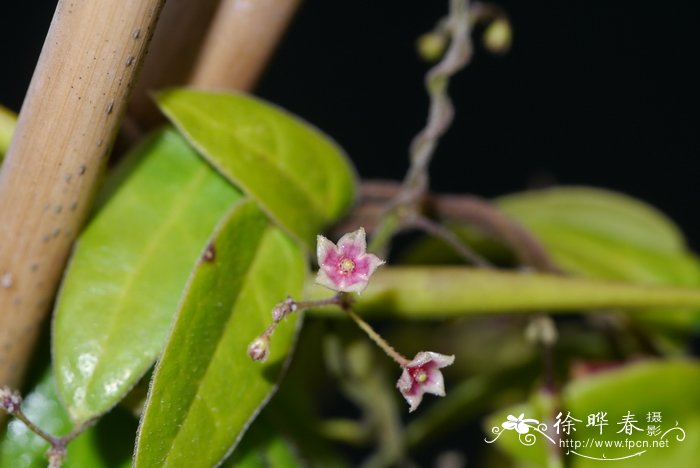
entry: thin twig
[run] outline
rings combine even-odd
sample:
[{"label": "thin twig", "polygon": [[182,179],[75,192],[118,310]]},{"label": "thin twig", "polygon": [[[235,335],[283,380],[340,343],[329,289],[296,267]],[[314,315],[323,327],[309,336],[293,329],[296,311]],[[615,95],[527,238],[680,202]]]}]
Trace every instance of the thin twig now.
[{"label": "thin twig", "polygon": [[66,435],[61,437],[60,440],[64,446],[69,443],[88,429],[94,425],[99,421],[99,418],[93,418],[84,422],[70,432]]},{"label": "thin twig", "polygon": [[67,445],[74,439],[97,421],[96,417],[80,425],[68,434],[61,437],[54,436],[46,432],[33,422],[29,418],[22,410],[22,398],[19,392],[12,390],[7,387],[0,387],[0,408],[2,409],[20,421],[32,432],[47,442],[50,446],[46,454],[49,461],[49,468],[59,468],[62,464],[66,454]]},{"label": "thin twig", "polygon": [[398,352],[365,321],[350,308],[348,307],[343,309],[369,337],[390,357],[401,367],[406,367],[411,361]]},{"label": "thin twig", "polygon": [[259,337],[268,341],[279,323],[285,318],[293,313],[307,309],[332,305],[340,308],[349,315],[364,332],[390,357],[401,366],[404,367],[411,361],[398,352],[367,323],[352,310],[353,298],[346,293],[339,292],[332,297],[318,300],[296,301],[290,297],[276,306],[272,311],[273,321]]},{"label": "thin twig", "polygon": [[403,214],[417,212],[417,206],[429,188],[428,168],[439,140],[449,128],[453,120],[454,110],[447,92],[450,78],[470,62],[472,54],[470,15],[468,0],[450,0],[450,9],[448,17],[439,21],[433,33],[444,37],[449,40],[449,45],[441,61],[427,72],[425,83],[430,101],[430,106],[426,125],[412,140],[409,150],[410,165],[400,191],[392,201],[386,205],[386,210],[377,231],[383,235],[373,238],[370,244],[370,251],[384,251],[393,234],[403,229]]},{"label": "thin twig", "polygon": [[444,241],[448,244],[462,257],[468,262],[480,267],[487,268],[493,268],[493,265],[474,251],[458,238],[454,233],[444,226],[433,221],[419,214],[414,214],[405,221],[407,227],[415,227],[420,229],[431,235]]},{"label": "thin twig", "polygon": [[[473,226],[502,243],[511,249],[522,264],[528,265],[539,271],[561,273],[541,243],[521,225],[502,212],[492,202],[472,195],[427,194],[422,201],[419,212],[433,214],[437,220],[449,220]],[[368,232],[375,233],[378,226],[386,224],[380,221],[385,214],[384,206],[401,191],[400,183],[389,181],[370,181],[362,182],[360,204],[353,210],[343,223],[339,224],[334,232],[337,236],[363,225]],[[414,211],[408,215],[416,215]]]},{"label": "thin twig", "polygon": [[430,99],[430,109],[426,125],[413,140],[410,147],[410,159],[411,165],[404,181],[403,189],[397,201],[403,205],[413,205],[425,194],[428,188],[428,167],[440,138],[449,128],[453,120],[454,110],[447,91],[450,78],[468,64],[472,55],[468,1],[464,0],[450,0],[450,12],[447,21],[441,21],[438,25],[439,32],[449,34],[449,46],[442,60],[427,73],[426,80],[426,86]]},{"label": "thin twig", "polygon": [[432,208],[438,218],[457,221],[475,226],[492,235],[506,245],[510,246],[521,262],[543,272],[561,273],[552,260],[546,250],[537,239],[518,223],[510,218],[488,201],[476,196],[444,195],[429,197],[427,201],[428,209]]},{"label": "thin twig", "polygon": [[59,439],[49,434],[44,431],[30,420],[24,413],[21,409],[11,413],[14,417],[22,422],[29,429],[47,442],[52,446],[56,445]]}]

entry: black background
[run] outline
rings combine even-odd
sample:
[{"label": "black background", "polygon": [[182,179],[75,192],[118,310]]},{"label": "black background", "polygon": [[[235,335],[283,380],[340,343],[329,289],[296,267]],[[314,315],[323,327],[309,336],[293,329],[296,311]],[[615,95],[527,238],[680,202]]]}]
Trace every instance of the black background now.
[{"label": "black background", "polygon": [[[433,188],[438,191],[467,192],[492,196],[552,182],[603,186],[625,192],[656,205],[681,224],[695,247],[700,247],[700,192],[697,188],[697,160],[700,155],[698,82],[700,3],[696,1],[529,1],[500,1],[512,18],[515,45],[506,57],[492,57],[478,46],[473,63],[454,80],[450,89],[458,107],[455,124],[438,149],[432,170]],[[257,90],[260,95],[296,113],[328,132],[348,151],[363,177],[400,178],[405,170],[409,140],[424,125],[428,102],[421,82],[428,66],[417,58],[413,42],[445,13],[448,0],[343,2],[323,0],[306,0]],[[8,2],[1,8],[0,53],[0,102],[18,111],[54,9],[55,1]]]}]

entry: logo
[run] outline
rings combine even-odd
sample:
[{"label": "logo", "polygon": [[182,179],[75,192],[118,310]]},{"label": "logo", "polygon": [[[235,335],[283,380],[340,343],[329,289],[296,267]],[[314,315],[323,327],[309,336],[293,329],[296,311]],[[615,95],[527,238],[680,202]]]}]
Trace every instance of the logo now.
[{"label": "logo", "polygon": [[[491,431],[494,435],[493,439],[484,438],[486,443],[492,444],[505,433],[515,433],[522,445],[531,446],[542,440],[566,450],[565,455],[571,455],[593,460],[608,461],[622,460],[642,456],[650,450],[667,448],[674,443],[682,443],[686,436],[685,430],[675,420],[675,425],[669,426],[665,424],[662,413],[658,411],[650,411],[639,418],[630,411],[613,420],[605,411],[587,414],[585,426],[583,419],[578,419],[568,411],[565,415],[561,411],[550,426],[536,419],[526,418],[524,412],[517,417],[509,414],[501,426],[494,426]],[[614,452],[620,456],[606,456],[606,450]]]}]

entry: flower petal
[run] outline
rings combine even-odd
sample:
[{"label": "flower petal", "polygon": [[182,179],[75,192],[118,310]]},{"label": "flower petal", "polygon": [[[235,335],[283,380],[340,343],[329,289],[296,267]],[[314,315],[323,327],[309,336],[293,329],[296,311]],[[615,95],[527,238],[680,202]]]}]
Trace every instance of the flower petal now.
[{"label": "flower petal", "polygon": [[432,352],[422,352],[417,353],[413,360],[407,365],[410,367],[416,367],[421,366],[431,361],[434,362],[437,368],[443,368],[450,365],[454,362],[455,356],[453,355],[443,355],[438,353]]},{"label": "flower petal", "polygon": [[422,388],[424,392],[433,394],[439,396],[445,396],[444,383],[444,379],[441,372],[436,368],[429,372],[428,380],[427,380],[422,384]]},{"label": "flower petal", "polygon": [[517,424],[516,422],[512,421],[507,421],[502,423],[502,427],[507,430],[513,430],[516,428]]},{"label": "flower petal", "polygon": [[[346,292],[356,292],[359,294],[365,289],[368,283],[367,279],[356,278],[345,278],[345,282],[344,280],[341,291]],[[352,280],[356,280],[353,282]]]},{"label": "flower petal", "polygon": [[338,250],[335,244],[325,237],[321,235],[317,235],[317,259],[319,266],[323,266],[327,260],[328,254],[332,252],[337,254]]},{"label": "flower petal", "polygon": [[320,285],[335,291],[341,291],[340,287],[326,272],[323,268],[319,269],[316,277],[315,282]]},{"label": "flower petal", "polygon": [[371,276],[377,268],[378,267],[385,264],[386,262],[375,255],[373,254],[369,253],[364,256],[369,259],[369,270],[367,274],[367,276]]},{"label": "flower petal", "polygon": [[515,428],[518,433],[521,434],[527,434],[529,431],[529,426],[521,421],[517,423]]},{"label": "flower petal", "polygon": [[365,254],[366,250],[366,236],[364,228],[362,226],[357,230],[343,235],[339,240],[337,244],[339,251],[346,255],[354,260],[358,257]]},{"label": "flower petal", "polygon": [[422,402],[423,394],[422,392],[419,392],[415,394],[405,394],[404,397],[407,402],[408,402],[409,406],[409,412],[413,412],[420,404]]},{"label": "flower petal", "polygon": [[402,393],[410,391],[414,383],[407,369],[404,368],[402,373],[397,383],[397,387]]}]

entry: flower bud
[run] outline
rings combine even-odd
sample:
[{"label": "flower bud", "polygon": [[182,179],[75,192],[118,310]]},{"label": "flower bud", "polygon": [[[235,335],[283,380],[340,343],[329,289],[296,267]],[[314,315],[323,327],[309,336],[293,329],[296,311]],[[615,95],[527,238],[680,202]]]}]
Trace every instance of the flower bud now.
[{"label": "flower bud", "polygon": [[558,338],[558,334],[555,322],[551,317],[544,315],[532,318],[525,331],[526,339],[533,343],[541,344],[547,346],[553,346],[556,342]]},{"label": "flower bud", "polygon": [[494,54],[501,55],[507,53],[510,49],[512,41],[512,30],[509,21],[505,18],[497,18],[489,24],[483,34],[482,39],[485,48],[490,52]]},{"label": "flower bud", "polygon": [[18,392],[10,390],[8,387],[2,387],[0,390],[0,407],[9,413],[13,414],[20,410],[22,402],[21,396]]},{"label": "flower bud", "polygon": [[417,40],[416,45],[419,56],[424,60],[428,62],[434,62],[440,59],[444,52],[447,46],[447,40],[444,34],[432,32],[421,35]]},{"label": "flower bud", "polygon": [[249,345],[248,350],[248,355],[255,361],[262,362],[266,361],[269,355],[270,347],[270,340],[266,335],[262,335],[257,338]]}]

